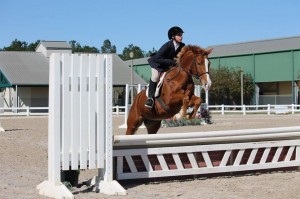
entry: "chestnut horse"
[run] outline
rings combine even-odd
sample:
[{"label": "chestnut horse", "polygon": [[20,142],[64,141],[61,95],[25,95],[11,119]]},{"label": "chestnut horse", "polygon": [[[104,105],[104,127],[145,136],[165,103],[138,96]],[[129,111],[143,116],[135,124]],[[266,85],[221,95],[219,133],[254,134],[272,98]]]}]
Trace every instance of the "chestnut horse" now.
[{"label": "chestnut horse", "polygon": [[186,110],[189,106],[194,105],[193,111],[190,117],[190,119],[194,118],[201,103],[201,98],[194,95],[194,83],[192,77],[194,77],[200,80],[203,87],[208,90],[211,85],[211,81],[209,75],[209,67],[210,63],[207,56],[212,52],[212,49],[206,50],[196,46],[189,45],[182,48],[181,52],[179,52],[176,66],[171,68],[167,71],[161,88],[159,97],[154,99],[155,103],[152,109],[145,107],[145,102],[147,98],[146,93],[146,89],[137,94],[130,110],[127,121],[127,128],[126,135],[133,135],[143,123],[147,129],[148,134],[156,134],[160,127],[162,119],[170,118],[180,111],[181,107],[183,111],[182,115],[186,115]]}]

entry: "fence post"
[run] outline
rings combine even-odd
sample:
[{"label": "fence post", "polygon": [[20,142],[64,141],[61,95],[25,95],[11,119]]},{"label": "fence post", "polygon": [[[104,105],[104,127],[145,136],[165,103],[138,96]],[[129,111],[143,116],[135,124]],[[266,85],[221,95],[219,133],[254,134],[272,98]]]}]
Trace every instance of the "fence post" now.
[{"label": "fence post", "polygon": [[243,115],[246,115],[246,106],[244,105],[242,105],[243,113]]},{"label": "fence post", "polygon": [[270,115],[270,104],[268,104],[268,115]]},{"label": "fence post", "polygon": [[28,105],[26,108],[26,115],[29,116],[30,116],[30,109]]},{"label": "fence post", "polygon": [[294,114],[294,104],[292,104],[291,108],[292,106],[292,114]]},{"label": "fence post", "polygon": [[224,115],[224,104],[222,104],[221,107],[221,114]]}]

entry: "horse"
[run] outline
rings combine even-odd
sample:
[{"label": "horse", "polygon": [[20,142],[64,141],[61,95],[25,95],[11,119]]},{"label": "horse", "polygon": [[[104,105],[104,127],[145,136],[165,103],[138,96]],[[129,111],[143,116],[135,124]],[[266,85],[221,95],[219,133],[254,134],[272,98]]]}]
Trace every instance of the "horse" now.
[{"label": "horse", "polygon": [[201,102],[201,98],[194,95],[194,86],[193,77],[199,79],[204,89],[208,90],[211,85],[211,80],[209,74],[209,70],[210,62],[207,56],[212,52],[213,48],[207,50],[195,45],[188,45],[183,47],[177,56],[176,66],[171,67],[166,73],[164,78],[159,97],[155,98],[155,103],[152,109],[145,107],[145,102],[147,98],[146,93],[146,89],[137,94],[131,107],[127,120],[127,126],[126,135],[134,135],[143,122],[147,130],[148,134],[156,134],[160,127],[163,119],[171,118],[183,108],[183,115],[185,114],[190,102],[194,104],[194,109],[189,119],[194,119]]}]

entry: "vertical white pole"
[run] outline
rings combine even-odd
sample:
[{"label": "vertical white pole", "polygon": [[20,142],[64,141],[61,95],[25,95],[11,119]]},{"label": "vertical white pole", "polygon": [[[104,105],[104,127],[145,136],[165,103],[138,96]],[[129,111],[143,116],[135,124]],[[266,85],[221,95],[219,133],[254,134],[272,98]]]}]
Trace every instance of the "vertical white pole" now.
[{"label": "vertical white pole", "polygon": [[222,115],[224,115],[224,104],[222,104],[221,109]]},{"label": "vertical white pole", "polygon": [[105,93],[106,98],[105,101],[106,101],[105,105],[106,119],[106,147],[105,151],[106,157],[106,161],[105,170],[106,168],[105,176],[104,180],[109,182],[114,180],[113,179],[113,151],[113,142],[112,137],[113,139],[112,124],[112,74],[112,56],[110,55],[106,55],[106,64],[105,69],[106,67],[106,71],[105,78],[106,76],[105,83],[106,88],[105,86],[106,95]]},{"label": "vertical white pole", "polygon": [[205,102],[207,103],[207,107],[209,107],[209,95],[208,90],[205,90],[205,94],[206,98]]},{"label": "vertical white pole", "polygon": [[129,112],[129,84],[126,84],[125,93],[125,109],[124,124],[128,125],[127,124],[127,120]]},{"label": "vertical white pole", "polygon": [[60,75],[61,65],[60,59],[60,55],[54,52],[50,57],[50,61],[49,82],[52,82],[49,85],[49,106],[50,108],[49,112],[48,139],[48,158],[49,156],[48,165],[48,173],[49,181],[55,185],[59,185],[61,180],[60,175],[60,148],[61,137],[60,132],[61,128],[61,123],[60,100],[61,96],[60,87],[61,79]]}]

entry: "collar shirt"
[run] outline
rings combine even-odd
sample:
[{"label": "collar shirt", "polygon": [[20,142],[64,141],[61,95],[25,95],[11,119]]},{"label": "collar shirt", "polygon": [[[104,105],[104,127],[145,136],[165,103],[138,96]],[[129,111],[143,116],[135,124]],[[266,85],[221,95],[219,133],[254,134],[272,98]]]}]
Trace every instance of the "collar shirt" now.
[{"label": "collar shirt", "polygon": [[173,39],[173,43],[175,47],[175,52],[179,46],[179,43],[174,40]]}]

